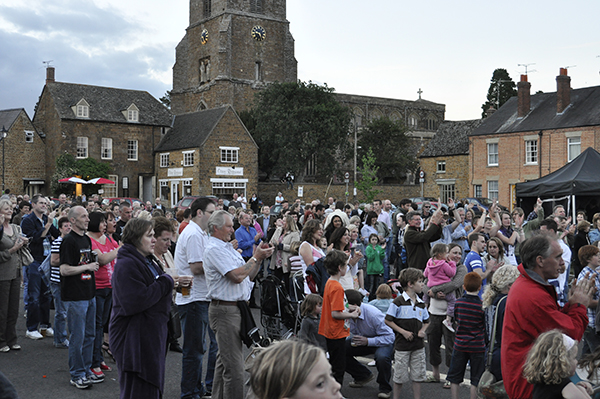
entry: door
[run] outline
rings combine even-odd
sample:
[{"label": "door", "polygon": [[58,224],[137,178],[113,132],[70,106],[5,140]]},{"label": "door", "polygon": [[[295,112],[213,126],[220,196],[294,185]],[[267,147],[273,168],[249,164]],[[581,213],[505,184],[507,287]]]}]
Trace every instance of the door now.
[{"label": "door", "polygon": [[172,181],[171,184],[171,208],[174,208],[180,198],[180,181]]}]

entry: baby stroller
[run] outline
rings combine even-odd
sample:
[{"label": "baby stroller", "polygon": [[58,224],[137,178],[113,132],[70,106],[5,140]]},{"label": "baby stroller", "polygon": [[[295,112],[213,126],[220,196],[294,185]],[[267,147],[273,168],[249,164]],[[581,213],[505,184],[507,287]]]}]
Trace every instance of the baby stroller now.
[{"label": "baby stroller", "polygon": [[297,302],[292,302],[284,285],[279,278],[271,275],[264,279],[261,285],[261,323],[265,330],[265,334],[272,340],[286,339],[295,336],[299,330],[301,323],[301,317],[299,313],[299,307]]}]

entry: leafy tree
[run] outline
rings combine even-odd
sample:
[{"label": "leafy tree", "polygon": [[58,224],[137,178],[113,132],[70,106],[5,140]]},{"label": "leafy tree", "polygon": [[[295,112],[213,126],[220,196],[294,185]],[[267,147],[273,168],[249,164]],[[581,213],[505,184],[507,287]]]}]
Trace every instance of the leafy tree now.
[{"label": "leafy tree", "polygon": [[387,178],[397,179],[400,176],[406,176],[406,172],[415,168],[417,164],[416,156],[417,152],[414,147],[413,140],[407,135],[408,129],[403,123],[390,120],[389,118],[384,117],[373,120],[363,129],[358,138],[358,146],[361,147],[358,151],[358,157],[364,157],[371,149],[377,156],[375,165],[379,168],[378,176],[381,181]]},{"label": "leafy tree", "polygon": [[253,118],[244,117],[246,123],[253,119],[256,123],[254,128],[248,127],[259,147],[259,167],[265,174],[282,176],[287,172],[294,174],[298,180],[303,177],[309,160],[314,159],[318,175],[322,177],[329,176],[339,171],[339,167],[346,158],[348,153],[347,149],[351,143],[348,138],[350,122],[350,110],[339,103],[333,94],[334,88],[299,81],[294,83],[273,83],[257,94],[257,100],[252,112]]},{"label": "leafy tree", "polygon": [[167,90],[169,91],[166,91],[165,95],[159,99],[163,104],[163,105],[169,109],[171,108],[171,90]]},{"label": "leafy tree", "polygon": [[362,157],[362,165],[357,167],[357,171],[361,177],[355,182],[356,189],[363,194],[367,203],[372,203],[375,198],[381,191],[374,188],[378,182],[377,174],[379,169],[376,165],[377,161],[372,148],[369,148]]},{"label": "leafy tree", "polygon": [[[51,178],[51,189],[55,194],[72,191],[74,185],[59,183],[58,180],[74,176],[79,176],[86,181],[97,177],[102,177],[107,178],[111,168],[109,164],[99,162],[92,158],[77,160],[70,154],[66,153],[56,157],[56,169]],[[94,185],[84,186],[83,190],[87,195],[97,191],[98,186]]]},{"label": "leafy tree", "polygon": [[482,106],[482,118],[484,118],[489,107],[492,106],[496,109],[498,109],[510,98],[517,95],[516,85],[509,75],[506,69],[499,68],[494,71],[489,89],[488,88],[487,101]]}]

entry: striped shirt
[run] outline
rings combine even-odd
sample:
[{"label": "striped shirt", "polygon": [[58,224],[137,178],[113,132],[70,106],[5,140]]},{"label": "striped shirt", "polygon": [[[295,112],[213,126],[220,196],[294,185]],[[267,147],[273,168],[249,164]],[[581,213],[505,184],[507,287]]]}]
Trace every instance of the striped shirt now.
[{"label": "striped shirt", "polygon": [[[60,265],[58,266],[52,266],[51,264],[50,281],[54,283],[60,284]],[[60,236],[59,237],[55,239],[52,243],[51,250],[51,254],[60,254],[60,246],[64,237]]]},{"label": "striped shirt", "polygon": [[[585,266],[580,273],[577,279],[578,284],[581,280],[585,279],[588,273],[593,279],[595,284],[596,290],[592,298],[594,301],[598,301],[600,298],[600,276],[598,273],[600,270],[600,268],[594,269],[588,266]],[[595,329],[596,323],[596,309],[588,307],[587,312],[589,322],[588,325],[590,328]]]},{"label": "striped shirt", "polygon": [[462,298],[457,300],[455,306],[455,315],[458,325],[456,332],[454,344],[454,349],[464,352],[476,353],[485,352],[485,318],[481,300],[478,296],[465,293]]},{"label": "striped shirt", "polygon": [[418,331],[422,328],[423,324],[429,323],[429,315],[425,303],[417,296],[414,303],[407,293],[403,291],[402,295],[397,296],[389,306],[385,319],[389,321],[393,322],[401,328],[414,334],[412,341],[407,341],[402,334],[395,332],[395,338],[394,349],[397,351],[413,351],[419,349],[424,348],[424,342],[423,338],[418,337]]}]

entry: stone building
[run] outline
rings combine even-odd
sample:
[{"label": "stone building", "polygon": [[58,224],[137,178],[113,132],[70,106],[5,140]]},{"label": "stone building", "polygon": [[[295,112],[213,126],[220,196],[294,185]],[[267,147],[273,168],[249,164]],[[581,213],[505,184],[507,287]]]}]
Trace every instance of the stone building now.
[{"label": "stone building", "polygon": [[103,185],[103,197],[137,197],[147,200],[153,199],[156,191],[152,150],[171,126],[172,117],[169,111],[148,92],[69,83],[56,82],[54,78],[54,68],[50,66],[47,70],[47,79],[41,95],[33,121],[34,126],[45,138],[45,161],[46,169],[44,178],[48,183],[56,168],[55,159],[59,154],[70,153],[77,159],[93,158],[99,162],[108,163],[111,168],[109,179],[115,181],[115,185]]},{"label": "stone building", "polygon": [[561,67],[557,82],[557,92],[530,95],[531,86],[526,75],[521,75],[521,81],[517,84],[518,95],[512,98],[468,135],[471,141],[469,178],[470,182],[470,192],[472,196],[486,196],[493,199],[498,199],[501,204],[515,206],[515,183],[537,179],[558,169],[572,160],[588,147],[600,150],[600,86],[571,89],[567,69]]},{"label": "stone building", "polygon": [[0,110],[0,127],[6,130],[6,135],[0,133],[2,157],[0,169],[6,167],[2,172],[2,192],[5,188],[16,194],[25,193],[33,196],[48,187],[48,181],[45,176],[45,145],[43,141],[43,137],[39,134],[25,110],[21,108],[17,109]]},{"label": "stone building", "polygon": [[191,195],[197,196],[214,195],[224,198],[231,198],[233,193],[242,193],[247,197],[257,191],[258,175],[258,148],[252,137],[231,106],[216,108],[175,116],[173,127],[163,138],[155,149],[155,168],[160,189],[160,196],[164,203],[174,206],[181,197]]},{"label": "stone building", "polygon": [[461,199],[469,196],[469,141],[468,134],[481,124],[483,120],[452,121],[446,121],[440,124],[439,128],[420,156],[420,165],[425,174],[423,186],[423,195],[427,197],[441,198],[442,202],[447,203],[448,198]]},{"label": "stone building", "polygon": [[271,82],[295,82],[297,78],[297,64],[294,54],[294,40],[289,29],[289,22],[286,18],[286,0],[190,0],[190,19],[186,34],[176,49],[176,62],[173,68],[173,89],[171,93],[172,109],[175,114],[198,111],[203,109],[231,105],[238,111],[245,110],[253,100],[255,92]]}]

